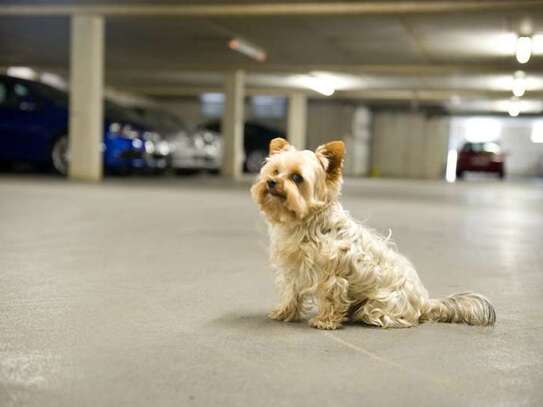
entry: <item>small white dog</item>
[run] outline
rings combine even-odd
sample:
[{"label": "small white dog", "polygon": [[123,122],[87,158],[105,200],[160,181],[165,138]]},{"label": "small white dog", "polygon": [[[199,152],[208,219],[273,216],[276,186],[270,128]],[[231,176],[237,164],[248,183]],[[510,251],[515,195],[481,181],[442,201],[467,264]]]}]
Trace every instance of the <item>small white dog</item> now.
[{"label": "small white dog", "polygon": [[296,151],[285,139],[277,138],[270,142],[270,154],[251,190],[252,195],[268,222],[271,241],[271,261],[277,272],[277,284],[281,297],[280,305],[268,315],[272,320],[297,321],[308,312],[312,304],[318,305],[318,314],[309,321],[312,327],[323,329],[338,329],[345,320],[360,321],[385,328],[414,326],[424,321],[459,322],[475,325],[494,325],[496,313],[489,301],[481,295],[473,293],[456,294],[442,299],[430,299],[412,264],[382,237],[353,220],[338,201],[342,182],[343,142],[335,141],[321,146],[314,152],[308,150]]}]

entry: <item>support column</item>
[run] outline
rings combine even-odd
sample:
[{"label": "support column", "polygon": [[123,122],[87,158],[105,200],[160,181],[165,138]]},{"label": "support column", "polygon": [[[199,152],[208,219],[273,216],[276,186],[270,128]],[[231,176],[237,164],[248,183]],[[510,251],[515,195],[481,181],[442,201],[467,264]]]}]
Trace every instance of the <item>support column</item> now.
[{"label": "support column", "polygon": [[104,29],[104,21],[102,16],[78,15],[72,17],[71,24],[70,84],[70,97],[69,140],[70,147],[69,158],[69,177],[76,180],[93,181],[100,181],[102,177],[102,146],[104,133],[103,112]]},{"label": "support column", "polygon": [[243,149],[244,115],[244,83],[245,75],[244,71],[236,70],[225,75],[225,86],[224,111],[222,121],[223,145],[223,153],[222,174],[229,177],[238,178],[241,176],[244,151]]},{"label": "support column", "polygon": [[301,93],[290,94],[288,103],[287,136],[290,144],[299,149],[306,149],[306,133],[307,111],[307,98],[305,94]]}]

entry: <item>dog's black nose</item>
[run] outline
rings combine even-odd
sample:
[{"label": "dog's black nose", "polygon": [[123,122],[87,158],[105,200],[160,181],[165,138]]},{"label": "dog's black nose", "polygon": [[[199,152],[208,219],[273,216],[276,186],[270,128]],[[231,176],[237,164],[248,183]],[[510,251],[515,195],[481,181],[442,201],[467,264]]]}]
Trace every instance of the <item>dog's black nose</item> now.
[{"label": "dog's black nose", "polygon": [[273,190],[277,184],[276,181],[272,180],[269,180],[268,179],[267,184],[268,189]]}]

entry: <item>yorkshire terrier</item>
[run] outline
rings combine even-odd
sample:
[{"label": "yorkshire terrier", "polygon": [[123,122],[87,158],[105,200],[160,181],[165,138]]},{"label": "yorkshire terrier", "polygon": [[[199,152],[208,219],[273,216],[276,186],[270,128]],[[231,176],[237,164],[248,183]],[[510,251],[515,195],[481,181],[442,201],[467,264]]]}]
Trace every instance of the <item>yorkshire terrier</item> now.
[{"label": "yorkshire terrier", "polygon": [[268,316],[274,320],[296,321],[307,315],[315,304],[319,311],[309,322],[311,327],[331,330],[340,328],[345,321],[360,321],[367,324],[385,328],[411,327],[425,321],[454,322],[475,325],[494,325],[496,312],[490,302],[480,294],[466,292],[439,299],[431,299],[409,260],[399,253],[388,240],[352,219],[337,200],[341,191],[344,142],[334,141],[320,146],[314,151],[297,151],[282,137],[271,140],[269,155],[250,193],[268,222],[271,242],[271,261],[276,271],[276,284],[280,294],[280,303]]}]

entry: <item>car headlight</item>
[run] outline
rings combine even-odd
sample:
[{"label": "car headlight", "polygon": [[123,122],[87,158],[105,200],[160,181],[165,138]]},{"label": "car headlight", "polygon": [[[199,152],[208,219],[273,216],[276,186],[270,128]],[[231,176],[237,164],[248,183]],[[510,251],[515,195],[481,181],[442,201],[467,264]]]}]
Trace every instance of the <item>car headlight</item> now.
[{"label": "car headlight", "polygon": [[159,154],[165,156],[171,153],[169,152],[171,151],[169,143],[165,141],[161,141],[157,144],[156,148]]},{"label": "car headlight", "polygon": [[140,149],[143,145],[143,141],[141,139],[137,138],[132,140],[132,146],[137,149]]},{"label": "car headlight", "polygon": [[155,152],[155,146],[154,142],[153,142],[149,140],[145,141],[145,151],[150,154],[151,154]]}]

